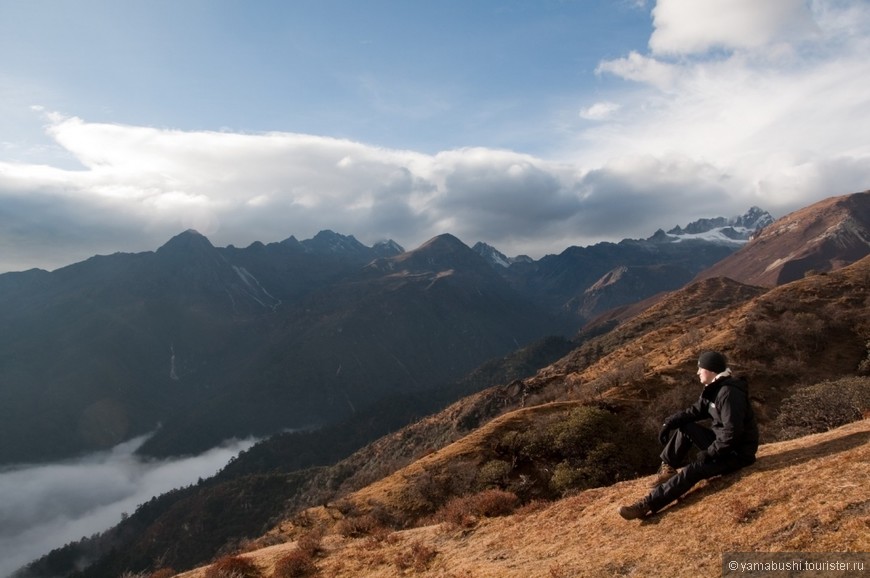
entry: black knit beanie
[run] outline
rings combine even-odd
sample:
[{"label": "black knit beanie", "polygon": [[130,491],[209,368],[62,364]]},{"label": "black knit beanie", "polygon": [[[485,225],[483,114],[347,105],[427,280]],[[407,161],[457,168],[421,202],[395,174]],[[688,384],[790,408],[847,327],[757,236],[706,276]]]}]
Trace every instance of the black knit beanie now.
[{"label": "black knit beanie", "polygon": [[698,367],[717,373],[723,373],[727,368],[727,364],[725,356],[717,352],[709,351],[701,354],[698,361]]}]

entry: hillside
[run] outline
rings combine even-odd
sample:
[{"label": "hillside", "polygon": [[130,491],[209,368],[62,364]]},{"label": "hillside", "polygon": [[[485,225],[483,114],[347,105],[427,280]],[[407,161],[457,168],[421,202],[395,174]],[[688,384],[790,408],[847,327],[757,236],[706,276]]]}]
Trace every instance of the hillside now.
[{"label": "hillside", "polygon": [[[333,534],[322,540],[323,551],[316,559],[320,575],[335,578],[389,578],[407,576],[527,578],[541,576],[557,578],[613,575],[694,577],[720,575],[723,552],[779,552],[870,552],[870,503],[866,490],[870,483],[870,420],[863,420],[823,433],[761,446],[757,463],[744,471],[700,484],[680,501],[648,520],[627,523],[616,514],[616,508],[645,494],[648,477],[586,491],[564,499],[504,517],[481,519],[468,528],[441,524],[395,532],[379,538],[349,538]],[[272,573],[276,561],[298,547],[292,542],[268,547],[243,555],[254,561],[267,577]],[[205,567],[180,575],[186,578],[205,576]],[[462,453],[461,443],[442,451]]]}]

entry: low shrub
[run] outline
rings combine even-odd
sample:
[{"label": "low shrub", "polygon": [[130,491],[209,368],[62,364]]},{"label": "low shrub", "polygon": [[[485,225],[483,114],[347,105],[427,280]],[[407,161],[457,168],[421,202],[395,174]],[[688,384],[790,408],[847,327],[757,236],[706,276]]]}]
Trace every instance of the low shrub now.
[{"label": "low shrub", "polygon": [[319,528],[306,532],[297,539],[297,546],[298,550],[307,553],[311,558],[323,552],[322,540],[324,531]]},{"label": "low shrub", "polygon": [[344,537],[351,538],[355,538],[370,535],[385,527],[384,525],[375,515],[369,514],[363,514],[361,515],[348,517],[343,519],[336,523],[335,528],[336,533]]},{"label": "low shrub", "polygon": [[544,510],[552,503],[544,500],[535,499],[520,506],[514,511],[514,516],[524,517]]},{"label": "low shrub", "polygon": [[416,572],[422,572],[428,569],[429,565],[437,554],[435,549],[421,542],[413,542],[409,549],[398,553],[395,558],[395,564],[397,568],[403,571],[408,570],[413,570]]},{"label": "low shrub", "polygon": [[207,578],[261,578],[262,574],[258,567],[249,559],[236,556],[226,556],[213,563],[206,571],[204,577]]},{"label": "low shrub", "polygon": [[470,496],[469,503],[470,507],[474,512],[486,517],[497,517],[511,514],[516,508],[519,502],[518,497],[512,492],[496,489],[489,489]]},{"label": "low shrub", "polygon": [[314,575],[317,571],[314,559],[310,553],[304,550],[298,549],[292,551],[277,561],[274,571],[273,578],[302,578]]},{"label": "low shrub", "polygon": [[496,517],[511,514],[516,508],[519,503],[519,499],[515,493],[497,489],[490,489],[474,494],[452,498],[434,514],[433,519],[436,523],[444,522],[464,527],[473,527],[480,517]]},{"label": "low shrub", "polygon": [[408,483],[393,512],[393,527],[405,527],[414,523],[420,518],[431,514],[453,496],[466,494],[474,490],[477,485],[477,469],[472,463],[460,460],[450,462],[445,470],[424,470],[406,478]]}]

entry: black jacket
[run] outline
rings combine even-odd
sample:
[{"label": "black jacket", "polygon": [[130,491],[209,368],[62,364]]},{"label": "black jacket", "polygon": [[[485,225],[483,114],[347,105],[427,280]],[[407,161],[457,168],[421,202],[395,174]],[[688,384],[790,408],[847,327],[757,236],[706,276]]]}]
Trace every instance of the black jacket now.
[{"label": "black jacket", "polygon": [[713,458],[729,455],[735,455],[742,459],[750,462],[754,461],[759,442],[758,427],[748,395],[748,385],[746,380],[728,375],[720,377],[712,383],[706,386],[697,402],[690,407],[669,417],[666,422],[673,427],[706,419],[712,419],[711,428],[717,439],[705,450]]}]

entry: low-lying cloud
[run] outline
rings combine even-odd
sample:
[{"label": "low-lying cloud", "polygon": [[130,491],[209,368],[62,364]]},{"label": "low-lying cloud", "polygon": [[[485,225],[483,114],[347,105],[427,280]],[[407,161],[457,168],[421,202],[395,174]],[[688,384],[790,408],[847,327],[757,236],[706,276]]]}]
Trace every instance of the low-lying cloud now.
[{"label": "low-lying cloud", "polygon": [[0,470],[0,577],[7,577],[26,564],[56,548],[103,531],[119,523],[123,514],[132,514],[139,505],[167,491],[189,485],[216,473],[235,455],[254,444],[251,440],[232,442],[195,457],[175,460],[145,461],[132,453],[147,439],[143,437],[119,445],[110,451],[88,456],[79,460],[48,464],[15,466]]}]

